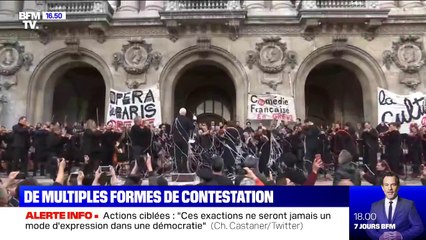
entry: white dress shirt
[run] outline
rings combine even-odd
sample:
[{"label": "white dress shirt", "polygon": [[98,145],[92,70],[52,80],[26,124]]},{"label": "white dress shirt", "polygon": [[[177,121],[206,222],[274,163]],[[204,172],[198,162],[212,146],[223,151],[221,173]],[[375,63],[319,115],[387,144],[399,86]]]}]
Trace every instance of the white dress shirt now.
[{"label": "white dress shirt", "polygon": [[385,210],[386,216],[388,219],[389,215],[389,211],[390,201],[392,201],[392,220],[395,216],[395,210],[397,205],[398,199],[398,197],[394,198],[396,199],[390,200],[386,198],[385,199]]}]

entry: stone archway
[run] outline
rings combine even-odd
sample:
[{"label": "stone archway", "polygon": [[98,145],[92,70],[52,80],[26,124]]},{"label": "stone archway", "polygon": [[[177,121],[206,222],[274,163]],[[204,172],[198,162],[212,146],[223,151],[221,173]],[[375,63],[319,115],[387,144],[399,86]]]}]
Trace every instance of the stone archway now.
[{"label": "stone archway", "polygon": [[162,120],[168,122],[172,122],[174,118],[175,108],[174,110],[175,88],[178,80],[186,70],[198,65],[213,65],[221,69],[227,73],[232,80],[236,89],[235,98],[236,103],[235,116],[236,121],[244,122],[247,115],[247,100],[248,78],[242,64],[230,53],[224,49],[213,45],[207,52],[200,52],[198,46],[194,46],[183,50],[170,59],[165,66],[160,76],[160,86],[162,110]]},{"label": "stone archway", "polygon": [[333,53],[335,49],[333,45],[327,45],[316,50],[306,57],[299,67],[294,83],[294,90],[297,116],[302,119],[306,118],[305,86],[309,75],[314,68],[322,63],[328,62],[332,62],[352,71],[358,80],[361,86],[363,94],[363,109],[365,109],[363,119],[370,121],[373,123],[377,123],[378,115],[377,108],[378,108],[376,99],[377,93],[377,87],[387,88],[386,78],[380,66],[373,57],[363,50],[351,45],[347,45],[341,53],[341,55],[337,56]]},{"label": "stone archway", "polygon": [[[27,116],[31,122],[39,122],[50,121],[52,117],[52,113],[54,94],[55,84],[59,77],[64,75],[68,71],[75,68],[84,67],[91,67],[96,69],[102,77],[105,85],[105,96],[109,96],[109,91],[113,86],[113,78],[109,68],[105,61],[97,54],[85,48],[80,48],[81,55],[77,58],[74,57],[68,53],[68,49],[64,48],[56,51],[47,56],[38,64],[30,78],[27,96]],[[108,99],[105,97],[105,112],[108,112]]]}]

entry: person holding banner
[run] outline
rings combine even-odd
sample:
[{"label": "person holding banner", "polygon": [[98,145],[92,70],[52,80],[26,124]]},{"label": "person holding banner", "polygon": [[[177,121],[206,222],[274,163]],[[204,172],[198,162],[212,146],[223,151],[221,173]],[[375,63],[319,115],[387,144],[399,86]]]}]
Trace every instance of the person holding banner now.
[{"label": "person holding banner", "polygon": [[179,115],[176,118],[173,124],[172,131],[173,139],[175,144],[174,146],[175,154],[174,154],[178,172],[183,173],[188,172],[187,162],[188,158],[189,142],[191,131],[193,131],[195,127],[191,120],[186,117],[187,112],[185,108],[181,108],[179,111]]}]

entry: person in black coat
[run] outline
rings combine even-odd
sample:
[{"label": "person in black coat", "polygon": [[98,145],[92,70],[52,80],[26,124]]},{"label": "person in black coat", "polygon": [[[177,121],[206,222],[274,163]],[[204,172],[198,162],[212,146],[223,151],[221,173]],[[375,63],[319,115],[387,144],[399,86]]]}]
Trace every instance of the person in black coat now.
[{"label": "person in black coat", "polygon": [[132,145],[132,153],[133,159],[137,162],[141,172],[142,171],[146,170],[146,164],[141,160],[145,160],[146,154],[149,153],[152,142],[153,136],[151,130],[141,117],[137,116],[134,120],[134,124],[131,128],[130,133],[130,138]]},{"label": "person in black coat", "polygon": [[401,171],[400,167],[402,156],[402,150],[401,146],[402,142],[402,137],[398,129],[399,125],[400,124],[394,123],[390,123],[389,126],[389,130],[386,132],[381,134],[385,147],[385,158],[387,161],[389,165],[391,170],[396,173],[402,175],[402,171]]},{"label": "person in black coat", "polygon": [[238,151],[237,146],[239,146],[241,142],[241,137],[237,128],[233,127],[231,123],[231,125],[228,125],[228,123],[224,129],[224,135],[225,141],[224,141],[227,145],[228,146],[224,149],[230,151],[227,153],[230,153],[226,159],[224,155],[224,160],[225,168],[227,169],[228,173],[233,173],[233,172],[238,155]]},{"label": "person in black coat", "polygon": [[[58,170],[57,165],[58,167],[58,159],[60,159],[64,157],[64,146],[69,138],[70,136],[63,134],[60,128],[61,127],[54,125],[56,126],[52,126],[51,130],[48,134],[46,138],[46,153],[50,163],[49,168],[50,177],[53,179],[56,179],[57,172]],[[71,161],[68,159],[66,159],[67,162]]]},{"label": "person in black coat", "polygon": [[369,122],[364,123],[364,129],[361,135],[362,140],[364,145],[363,150],[363,162],[374,172],[372,173],[376,173],[377,158],[377,154],[379,151],[379,139],[378,141],[379,134],[377,130],[373,128]]},{"label": "person in black coat", "polygon": [[303,162],[304,156],[304,136],[302,130],[302,126],[300,125],[296,125],[295,124],[294,129],[290,137],[289,138],[290,144],[291,142],[293,154],[297,157],[298,162],[297,163],[298,168],[302,169],[305,167],[303,166],[304,160]]},{"label": "person in black coat", "polygon": [[353,135],[346,130],[344,129],[339,129],[333,136],[331,142],[332,142],[332,146],[333,152],[335,156],[338,156],[342,150],[346,150],[355,158],[352,160],[357,160],[356,156],[357,156],[356,138],[354,140]]},{"label": "person in black coat", "polygon": [[417,178],[420,174],[420,166],[422,162],[422,151],[423,153],[422,145],[422,141],[417,124],[410,124],[410,133],[406,136],[406,140],[405,140],[408,150],[407,160],[412,163],[412,176],[413,178]]},{"label": "person in black coat", "polygon": [[89,118],[85,124],[84,132],[83,132],[81,149],[83,155],[84,161],[88,161],[88,164],[84,174],[90,173],[96,170],[99,166],[101,158],[101,138],[102,134],[97,125],[95,121]]},{"label": "person in black coat", "polygon": [[258,140],[259,157],[259,162],[258,169],[259,167],[259,172],[265,175],[266,176],[269,172],[268,165],[271,154],[271,139],[272,135],[270,131],[268,130],[263,130],[261,129],[258,137],[259,141]]},{"label": "person in black coat", "polygon": [[175,159],[177,167],[177,171],[181,173],[188,172],[187,161],[188,161],[189,141],[191,133],[195,127],[193,123],[186,116],[187,111],[184,107],[179,110],[179,116],[177,116],[173,124],[172,131],[173,139],[175,144],[174,149],[175,147]]},{"label": "person in black coat", "polygon": [[102,165],[106,166],[111,165],[112,167],[113,163],[113,160],[115,147],[116,143],[122,134],[121,132],[114,130],[112,124],[108,124],[105,128],[101,138],[102,144]]},{"label": "person in black coat", "polygon": [[246,126],[244,130],[242,131],[246,132],[251,133],[249,134],[254,133],[254,129],[252,128],[251,123],[252,122],[248,121],[246,122]]},{"label": "person in black coat", "polygon": [[311,173],[311,169],[315,154],[320,154],[321,152],[320,136],[321,132],[320,131],[311,121],[307,120],[305,120],[305,124],[303,127],[303,133],[305,137],[304,140],[305,150],[305,154],[304,159],[307,160],[306,165],[305,163],[306,171]]},{"label": "person in black coat", "polygon": [[21,116],[19,120],[18,124],[14,125],[12,129],[13,133],[13,142],[14,152],[12,166],[12,171],[16,171],[20,169],[20,171],[27,175],[28,155],[28,151],[30,147],[30,128],[28,124],[26,116]]},{"label": "person in black coat", "polygon": [[13,153],[14,155],[13,148],[13,132],[11,131],[7,131],[5,127],[3,125],[0,130],[1,131],[0,135],[1,139],[2,142],[0,142],[1,143],[3,143],[6,145],[4,151],[2,155],[2,160],[6,161],[6,165],[7,174],[8,174],[12,171],[11,166],[11,164],[13,160]]},{"label": "person in black coat", "polygon": [[240,122],[238,121],[236,121],[235,124],[235,128],[237,129],[242,141],[244,141],[244,134],[243,136],[244,132],[244,129],[240,126]]},{"label": "person in black coat", "polygon": [[41,124],[37,124],[36,129],[32,134],[32,138],[33,142],[32,143],[35,150],[34,163],[33,176],[36,176],[36,171],[37,173],[38,168],[40,168],[40,175],[43,176],[45,175],[45,166],[48,159],[47,158],[47,137],[50,131],[51,130],[46,127],[48,126],[43,125],[40,123]]},{"label": "person in black coat", "polygon": [[213,173],[213,179],[218,185],[223,186],[231,186],[235,184],[230,180],[230,179],[223,175],[224,164],[224,160],[221,157],[217,156],[213,156],[212,159],[212,166],[211,166]]},{"label": "person in black coat", "polygon": [[379,133],[379,134],[387,132],[389,129],[389,125],[387,123],[383,122],[379,123],[376,127],[376,129]]}]

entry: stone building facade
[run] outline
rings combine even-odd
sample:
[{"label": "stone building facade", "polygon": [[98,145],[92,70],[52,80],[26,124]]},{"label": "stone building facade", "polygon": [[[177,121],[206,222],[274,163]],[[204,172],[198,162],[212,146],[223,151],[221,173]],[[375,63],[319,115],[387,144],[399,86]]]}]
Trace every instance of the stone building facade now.
[{"label": "stone building facade", "polygon": [[[185,106],[206,120],[221,118],[243,122],[247,119],[248,93],[275,93],[294,97],[297,116],[302,119],[309,117],[318,122],[370,120],[377,123],[377,88],[381,87],[400,94],[426,90],[424,44],[426,28],[426,1],[345,1],[322,0],[318,1],[225,1],[221,0],[179,1],[66,1],[47,0],[43,1],[0,1],[0,81],[1,123],[9,127],[14,124],[19,116],[26,115],[32,123],[43,121],[73,121],[102,116],[107,111],[109,89],[125,90],[159,85],[163,120],[171,123],[179,107]],[[17,14],[22,11],[67,12],[67,19],[62,21],[38,21],[39,30],[25,30]]]}]

